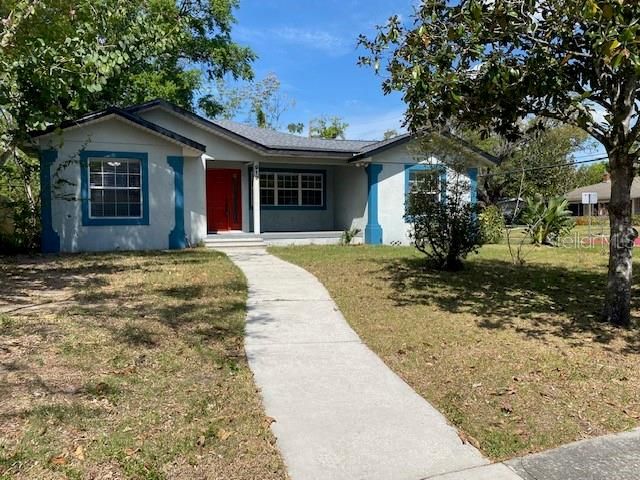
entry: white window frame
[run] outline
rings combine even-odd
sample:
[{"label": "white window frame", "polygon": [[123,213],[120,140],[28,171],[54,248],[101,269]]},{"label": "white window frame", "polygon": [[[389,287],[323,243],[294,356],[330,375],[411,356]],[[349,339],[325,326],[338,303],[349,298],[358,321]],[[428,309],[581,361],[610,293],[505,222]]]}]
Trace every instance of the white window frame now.
[{"label": "white window frame", "polygon": [[[142,160],[135,158],[120,158],[114,159],[106,157],[91,157],[87,159],[88,197],[88,214],[90,219],[123,220],[139,220],[143,218],[144,214],[143,175],[143,164]],[[109,190],[122,191],[138,191],[140,199],[140,214],[136,216],[129,215],[127,216],[96,216],[92,215],[92,191],[101,191]],[[119,163],[137,163],[139,167],[139,185],[132,187],[128,185],[126,187],[108,186],[104,186],[104,164]],[[99,162],[101,165],[101,172],[103,183],[101,186],[93,185],[91,179],[91,164]],[[133,174],[127,173],[127,183],[129,183],[129,176]]]},{"label": "white window frame", "polygon": [[[321,208],[325,206],[325,174],[316,172],[295,172],[279,171],[277,172],[263,171],[259,173],[261,178],[260,185],[260,191],[262,195],[262,190],[273,190],[274,194],[274,203],[268,204],[261,202],[261,206],[270,207],[278,207],[285,208],[289,207],[302,208]],[[297,184],[298,202],[295,204],[284,204],[280,205],[278,201],[278,194],[279,190],[284,190],[288,191],[297,190],[294,188],[285,188],[279,189],[278,184],[278,176],[297,176],[298,181]],[[302,191],[320,191],[320,204],[306,204],[302,203]],[[320,180],[320,187],[302,187],[302,176],[310,176]],[[273,188],[262,186],[262,176],[273,176]]]}]

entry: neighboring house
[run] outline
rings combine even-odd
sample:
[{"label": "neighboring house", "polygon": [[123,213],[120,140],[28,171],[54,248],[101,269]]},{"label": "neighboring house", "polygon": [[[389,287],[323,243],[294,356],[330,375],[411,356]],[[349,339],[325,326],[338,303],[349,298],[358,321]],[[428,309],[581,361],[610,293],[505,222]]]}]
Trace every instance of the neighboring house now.
[{"label": "neighboring house", "polygon": [[[233,232],[238,236],[262,235],[267,241],[314,240],[326,242],[337,241],[342,230],[356,228],[362,231],[367,244],[409,243],[408,226],[404,219],[405,200],[408,190],[420,175],[436,172],[440,188],[446,184],[446,169],[435,157],[417,159],[410,151],[411,136],[404,135],[380,142],[306,138],[228,121],[211,121],[162,100],[158,100],[125,109],[113,108],[90,114],[34,137],[41,150],[43,249],[48,252],[64,252],[181,248]],[[475,202],[477,170],[491,164],[492,157],[463,143],[467,159],[471,201]]]},{"label": "neighboring house", "polygon": [[[572,212],[574,216],[589,216],[589,205],[582,205],[582,193],[596,193],[598,201],[597,205],[593,205],[591,211],[593,216],[608,216],[608,206],[611,196],[611,183],[609,175],[605,175],[603,181],[599,183],[583,187],[578,188],[567,193],[565,197],[569,203],[569,208]],[[635,177],[632,183],[631,192],[631,201],[632,215],[640,214],[640,177]]]}]

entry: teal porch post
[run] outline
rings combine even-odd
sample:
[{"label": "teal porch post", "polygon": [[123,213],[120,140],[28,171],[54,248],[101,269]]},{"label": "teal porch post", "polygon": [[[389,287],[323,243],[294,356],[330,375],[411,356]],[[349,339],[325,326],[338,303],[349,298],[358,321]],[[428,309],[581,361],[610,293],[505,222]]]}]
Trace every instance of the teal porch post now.
[{"label": "teal porch post", "polygon": [[477,204],[477,186],[478,168],[468,168],[467,172],[470,183],[470,193],[469,191],[470,198],[470,202],[473,206]]},{"label": "teal porch post", "polygon": [[182,249],[186,248],[186,237],[184,221],[184,180],[183,176],[184,158],[180,156],[170,156],[168,159],[168,164],[174,171],[174,182],[175,200],[174,204],[175,226],[169,235],[169,249]]},{"label": "teal porch post", "polygon": [[382,170],[383,166],[379,164],[369,164],[366,168],[368,179],[368,221],[365,230],[365,244],[382,244],[383,234],[383,230],[379,223],[378,214],[378,177]]},{"label": "teal porch post", "polygon": [[57,150],[47,150],[40,153],[40,173],[41,217],[41,249],[43,253],[58,253],[60,250],[60,238],[57,232],[53,229],[52,204],[51,169],[53,164],[57,159]]}]

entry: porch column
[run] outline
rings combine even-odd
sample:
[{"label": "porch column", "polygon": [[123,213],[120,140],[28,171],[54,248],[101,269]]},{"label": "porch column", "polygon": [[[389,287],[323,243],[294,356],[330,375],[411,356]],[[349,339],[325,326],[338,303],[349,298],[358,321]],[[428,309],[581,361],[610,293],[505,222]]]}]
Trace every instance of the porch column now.
[{"label": "porch column", "polygon": [[382,228],[379,223],[378,214],[378,177],[382,170],[383,166],[379,164],[369,164],[366,168],[368,180],[368,222],[365,228],[365,244],[381,244],[383,233]]},{"label": "porch column", "polygon": [[260,179],[259,162],[255,161],[253,164],[252,193],[253,197],[253,230],[254,234],[259,235],[261,232],[261,218],[260,189]]}]

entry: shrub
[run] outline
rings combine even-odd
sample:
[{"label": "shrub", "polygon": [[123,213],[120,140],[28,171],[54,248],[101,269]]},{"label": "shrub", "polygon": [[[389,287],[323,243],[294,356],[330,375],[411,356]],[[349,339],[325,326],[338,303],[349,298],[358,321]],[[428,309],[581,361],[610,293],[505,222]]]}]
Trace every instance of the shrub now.
[{"label": "shrub", "polygon": [[535,245],[555,245],[561,235],[567,233],[574,227],[575,223],[572,217],[572,213],[568,208],[568,201],[561,197],[555,197],[545,201],[541,196],[537,195],[533,198],[527,199],[527,204],[523,213],[523,217],[527,225],[527,232]]},{"label": "shrub", "polygon": [[469,253],[476,252],[483,242],[483,238],[477,217],[477,207],[465,200],[463,194],[464,183],[460,181],[454,181],[453,185],[448,185],[446,194],[442,193],[446,198],[439,198],[434,193],[433,185],[429,185],[427,180],[417,184],[412,192],[408,195],[407,202],[406,221],[411,224],[410,236],[416,248],[427,256],[435,268],[454,271],[461,269],[463,265],[463,261]]},{"label": "shrub", "polygon": [[347,229],[342,233],[341,237],[340,242],[341,245],[351,245],[353,239],[359,234],[361,230],[357,228],[349,228],[351,229]]},{"label": "shrub", "polygon": [[479,215],[480,227],[484,243],[495,244],[500,243],[504,236],[506,227],[504,217],[501,211],[497,206],[492,205],[484,209],[485,210]]}]

